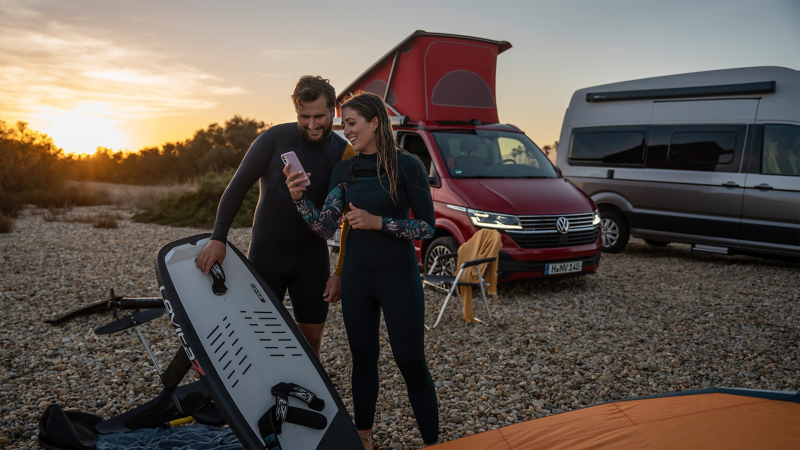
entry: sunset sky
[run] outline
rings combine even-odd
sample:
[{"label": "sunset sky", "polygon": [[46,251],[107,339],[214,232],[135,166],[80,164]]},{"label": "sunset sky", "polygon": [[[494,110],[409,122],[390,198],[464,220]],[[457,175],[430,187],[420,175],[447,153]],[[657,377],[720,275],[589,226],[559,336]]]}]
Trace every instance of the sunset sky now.
[{"label": "sunset sky", "polygon": [[47,133],[67,152],[94,152],[97,146],[133,150],[188,138],[196,130],[238,114],[276,124],[296,120],[289,96],[299,76],[306,74],[323,75],[341,90],[391,48],[415,30],[470,35],[511,42],[513,48],[498,57],[497,101],[501,122],[519,125],[540,147],[557,140],[565,109],[574,90],[590,86],[646,77],[725,68],[768,65],[800,68],[800,1],[519,1],[332,2],[163,0],[159,1],[0,0],[0,121],[28,121],[31,128]]}]

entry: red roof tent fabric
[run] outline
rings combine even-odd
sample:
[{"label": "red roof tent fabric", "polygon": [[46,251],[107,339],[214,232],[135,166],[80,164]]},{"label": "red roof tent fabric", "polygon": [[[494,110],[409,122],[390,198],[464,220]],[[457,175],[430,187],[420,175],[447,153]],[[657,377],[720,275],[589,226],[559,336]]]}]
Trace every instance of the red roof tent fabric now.
[{"label": "red roof tent fabric", "polygon": [[[468,122],[473,119],[486,123],[498,123],[495,89],[496,59],[498,54],[510,48],[511,44],[505,41],[495,41],[481,38],[428,32],[418,30],[405,39],[366,71],[352,84],[340,92],[336,104],[340,104],[360,89],[384,97],[388,82],[390,87],[386,102],[394,114],[408,116],[411,123],[426,120],[441,122]],[[341,113],[337,105],[337,116]]]}]

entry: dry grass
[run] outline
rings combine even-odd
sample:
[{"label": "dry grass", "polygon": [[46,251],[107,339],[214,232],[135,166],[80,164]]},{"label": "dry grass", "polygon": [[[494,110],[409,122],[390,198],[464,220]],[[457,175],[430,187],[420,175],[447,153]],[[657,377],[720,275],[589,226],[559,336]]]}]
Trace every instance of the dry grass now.
[{"label": "dry grass", "polygon": [[92,224],[94,228],[109,229],[116,229],[120,227],[117,220],[122,218],[117,214],[113,214],[108,212],[104,212],[94,217]]},{"label": "dry grass", "polygon": [[9,233],[13,231],[14,225],[14,221],[12,217],[4,215],[1,211],[0,214],[0,233]]},{"label": "dry grass", "polygon": [[98,213],[86,212],[78,213],[74,211],[72,205],[67,205],[62,207],[50,206],[43,213],[43,219],[48,222],[56,222],[83,223],[92,224],[94,228],[111,229],[121,228],[118,221],[124,219],[124,215],[118,212],[102,211]]},{"label": "dry grass", "polygon": [[84,191],[91,192],[101,192],[108,197],[108,204],[113,204],[123,209],[136,210],[148,208],[155,208],[159,200],[169,194],[177,194],[196,189],[198,184],[194,181],[180,184],[157,186],[150,186],[128,185],[100,182],[69,182],[68,186],[74,186]]}]

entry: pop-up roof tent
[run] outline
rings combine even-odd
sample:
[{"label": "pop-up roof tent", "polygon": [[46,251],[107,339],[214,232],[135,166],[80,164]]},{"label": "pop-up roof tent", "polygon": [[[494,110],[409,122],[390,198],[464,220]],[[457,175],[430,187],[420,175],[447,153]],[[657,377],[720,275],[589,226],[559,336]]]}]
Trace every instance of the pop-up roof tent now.
[{"label": "pop-up roof tent", "polygon": [[[337,104],[341,103],[359,90],[375,93],[385,99],[390,111],[396,115],[408,116],[410,123],[425,120],[440,122],[469,122],[474,119],[484,123],[498,123],[498,117],[495,92],[496,55],[510,48],[511,44],[505,41],[495,41],[481,38],[428,32],[419,30],[410,35],[367,70],[348,87],[340,91]],[[337,116],[342,115],[337,105]]]},{"label": "pop-up roof tent", "polygon": [[734,450],[753,450],[800,449],[800,393],[726,388],[709,388],[698,390],[657,395],[602,404],[558,414],[489,431],[437,445],[431,448],[438,450],[551,450],[654,449],[699,450],[717,449]]}]

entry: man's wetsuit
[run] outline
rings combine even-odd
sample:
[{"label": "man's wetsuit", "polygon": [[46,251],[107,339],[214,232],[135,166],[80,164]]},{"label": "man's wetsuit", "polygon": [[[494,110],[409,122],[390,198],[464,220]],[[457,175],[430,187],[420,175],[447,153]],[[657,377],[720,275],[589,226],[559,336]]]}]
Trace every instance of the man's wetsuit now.
[{"label": "man's wetsuit", "polygon": [[[406,381],[410,401],[424,441],[432,444],[438,440],[438,408],[435,390],[424,356],[424,298],[413,240],[432,237],[435,229],[434,211],[426,172],[419,160],[405,152],[398,152],[398,181],[396,201],[390,197],[388,179],[385,174],[378,178],[376,168],[377,155],[359,155],[337,164],[331,176],[331,190],[321,211],[315,202],[305,196],[295,202],[298,210],[312,229],[326,238],[334,233],[345,208],[350,205],[382,218],[383,226],[381,230],[350,229],[346,237],[347,243],[342,280],[342,301],[343,315],[353,359],[352,386],[356,427],[360,430],[372,430],[379,385],[378,371],[380,311],[383,310],[394,357]],[[409,219],[409,209],[414,213],[414,219]]]},{"label": "man's wetsuit", "polygon": [[287,186],[280,155],[294,150],[305,171],[312,174],[306,194],[313,203],[321,207],[326,197],[331,170],[340,161],[345,151],[352,152],[352,148],[346,140],[333,132],[324,140],[314,144],[303,139],[296,123],[287,123],[269,128],[254,141],[221,198],[212,238],[225,243],[228,231],[248,189],[259,180],[260,196],[255,214],[248,257],[275,294],[282,298],[288,288],[293,305],[295,318],[298,323],[315,324],[325,323],[329,304],[323,300],[323,295],[330,272],[330,265],[326,242],[309,229],[297,212]]}]

